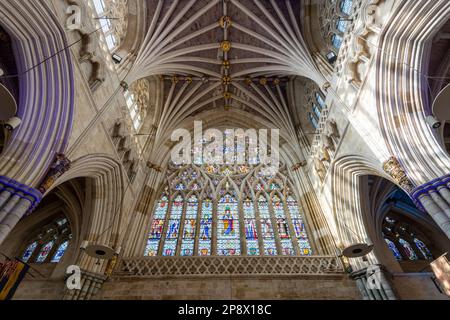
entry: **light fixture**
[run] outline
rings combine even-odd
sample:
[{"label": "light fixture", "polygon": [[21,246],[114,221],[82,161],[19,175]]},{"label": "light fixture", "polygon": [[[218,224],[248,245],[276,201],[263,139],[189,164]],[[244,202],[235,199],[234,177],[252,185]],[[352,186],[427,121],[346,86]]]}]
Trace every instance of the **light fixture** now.
[{"label": "light fixture", "polygon": [[122,62],[123,58],[117,54],[115,53],[113,53],[111,57],[115,64],[120,64]]},{"label": "light fixture", "polygon": [[343,255],[348,258],[356,258],[363,257],[370,253],[373,249],[373,244],[368,239],[367,243],[359,243],[353,244],[345,248],[342,252]]},{"label": "light fixture", "polygon": [[438,120],[432,115],[428,115],[425,120],[427,124],[431,126],[434,129],[439,129],[442,123]]},{"label": "light fixture", "polygon": [[17,111],[17,106],[16,101],[13,95],[8,89],[8,88],[1,84],[0,85],[0,101],[2,102],[0,110],[0,120],[8,120],[14,117]]}]

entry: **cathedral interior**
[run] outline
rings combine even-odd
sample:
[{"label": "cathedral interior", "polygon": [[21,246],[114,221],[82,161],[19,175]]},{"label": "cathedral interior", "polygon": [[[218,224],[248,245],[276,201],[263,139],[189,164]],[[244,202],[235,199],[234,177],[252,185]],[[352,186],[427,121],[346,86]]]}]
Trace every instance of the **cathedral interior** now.
[{"label": "cathedral interior", "polygon": [[[0,13],[0,277],[7,277],[12,264],[28,268],[12,296],[18,300],[203,300],[315,299],[324,300],[446,300],[450,299],[450,177],[450,0],[1,0]],[[185,162],[176,162],[181,132],[190,148],[184,155]],[[210,145],[224,138],[232,143],[212,150]],[[207,150],[224,161],[207,157]]]}]

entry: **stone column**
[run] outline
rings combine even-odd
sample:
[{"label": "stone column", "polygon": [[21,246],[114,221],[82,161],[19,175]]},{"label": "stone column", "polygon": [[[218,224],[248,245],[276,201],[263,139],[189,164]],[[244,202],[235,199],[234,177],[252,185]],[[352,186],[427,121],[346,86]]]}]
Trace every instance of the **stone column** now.
[{"label": "stone column", "polygon": [[450,174],[434,180],[416,188],[412,191],[411,196],[418,207],[429,214],[446,235],[449,239],[450,237]]},{"label": "stone column", "polygon": [[63,300],[91,300],[95,298],[95,296],[99,291],[106,280],[107,276],[100,274],[93,273],[86,271],[82,270],[81,279],[81,290],[72,290],[66,289],[63,296]]},{"label": "stone column", "polygon": [[359,289],[364,300],[397,300],[397,298],[392,287],[391,283],[386,275],[387,273],[386,269],[380,265],[373,265],[368,267],[352,273],[350,275],[351,278],[355,280],[358,288]]},{"label": "stone column", "polygon": [[9,178],[0,176],[0,244],[3,242],[11,231],[27,212],[32,211],[42,199],[42,195],[39,191],[22,184]]}]

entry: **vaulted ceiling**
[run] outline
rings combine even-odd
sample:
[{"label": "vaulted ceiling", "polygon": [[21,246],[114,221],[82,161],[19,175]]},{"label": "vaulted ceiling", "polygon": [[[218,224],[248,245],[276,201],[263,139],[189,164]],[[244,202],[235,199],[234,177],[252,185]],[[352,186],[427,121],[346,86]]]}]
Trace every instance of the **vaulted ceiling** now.
[{"label": "vaulted ceiling", "polygon": [[147,0],[148,10],[148,25],[146,34],[133,66],[126,77],[126,82],[130,83],[149,76],[159,76],[163,82],[163,94],[161,106],[156,118],[155,125],[158,129],[157,137],[163,142],[175,128],[185,126],[186,121],[194,117],[199,120],[206,114],[218,125],[228,119],[230,127],[241,125],[240,119],[246,118],[250,127],[271,127],[280,129],[282,138],[293,144],[297,144],[296,131],[292,115],[296,111],[294,106],[290,105],[287,93],[287,84],[292,77],[299,76],[309,78],[320,86],[325,84],[326,80],[315,65],[300,31],[300,0]]}]

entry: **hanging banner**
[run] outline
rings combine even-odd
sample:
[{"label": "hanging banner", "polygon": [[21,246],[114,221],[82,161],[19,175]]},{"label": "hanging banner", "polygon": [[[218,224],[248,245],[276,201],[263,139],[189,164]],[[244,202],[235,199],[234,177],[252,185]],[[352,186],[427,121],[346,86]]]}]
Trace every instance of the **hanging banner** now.
[{"label": "hanging banner", "polygon": [[29,266],[22,262],[18,260],[8,260],[4,262],[0,262],[0,300],[9,300],[13,297],[16,290],[23,279],[29,268]]}]

